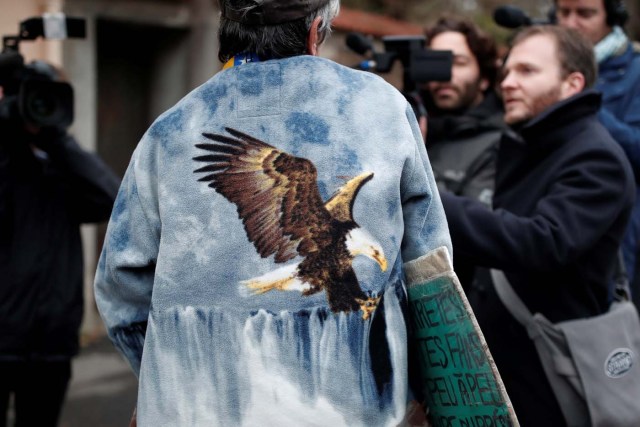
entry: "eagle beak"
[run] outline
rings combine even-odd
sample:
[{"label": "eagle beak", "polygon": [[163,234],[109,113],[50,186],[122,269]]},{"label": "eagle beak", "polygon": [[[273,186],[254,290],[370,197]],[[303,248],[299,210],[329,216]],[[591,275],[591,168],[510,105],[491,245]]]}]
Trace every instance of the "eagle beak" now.
[{"label": "eagle beak", "polygon": [[382,272],[385,272],[387,268],[387,261],[385,257],[382,253],[378,253],[374,255],[375,262],[376,261],[379,265],[380,267]]}]

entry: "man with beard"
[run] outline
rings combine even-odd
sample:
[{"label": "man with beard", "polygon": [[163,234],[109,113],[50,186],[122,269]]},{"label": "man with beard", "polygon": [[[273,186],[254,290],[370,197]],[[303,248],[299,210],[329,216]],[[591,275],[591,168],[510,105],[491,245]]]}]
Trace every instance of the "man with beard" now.
[{"label": "man with beard", "polygon": [[[532,26],[516,35],[504,66],[501,86],[505,108],[505,121],[512,128],[502,138],[498,152],[493,210],[489,210],[476,200],[441,193],[457,257],[468,258],[477,265],[502,270],[514,290],[532,313],[541,313],[552,322],[589,317],[604,313],[608,308],[607,287],[613,275],[617,249],[622,239],[632,208],[635,189],[632,171],[624,152],[598,120],[601,98],[600,93],[587,89],[595,83],[596,71],[592,45],[575,31],[557,26]],[[478,274],[469,294],[469,298],[522,426],[565,425],[562,413],[547,380],[534,346],[525,329],[502,304],[488,274]]]},{"label": "man with beard", "polygon": [[439,189],[477,199],[490,206],[493,192],[496,148],[504,126],[501,103],[493,90],[497,71],[497,53],[494,41],[485,34],[473,23],[465,19],[443,17],[432,27],[426,30],[427,47],[438,50],[452,50],[454,58],[450,82],[430,82],[425,85],[423,94],[429,115],[427,139],[427,148]]},{"label": "man with beard", "polygon": [[[451,50],[454,56],[450,82],[430,82],[425,85],[426,92],[422,94],[429,114],[426,145],[436,181],[441,192],[446,191],[478,200],[490,207],[493,194],[497,146],[504,127],[502,103],[494,91],[498,65],[495,42],[472,22],[463,18],[441,17],[434,26],[426,30],[427,47],[438,50]],[[463,287],[468,288],[474,275],[474,266],[457,257],[454,261],[455,270]]]}]

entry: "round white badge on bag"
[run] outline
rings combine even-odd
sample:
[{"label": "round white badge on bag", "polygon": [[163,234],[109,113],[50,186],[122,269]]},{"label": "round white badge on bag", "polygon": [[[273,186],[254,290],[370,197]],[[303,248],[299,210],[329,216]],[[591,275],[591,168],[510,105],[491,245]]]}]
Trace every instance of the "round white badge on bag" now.
[{"label": "round white badge on bag", "polygon": [[611,378],[619,378],[623,376],[632,368],[634,360],[634,355],[631,349],[625,348],[617,348],[611,352],[605,361],[604,368],[606,375]]}]

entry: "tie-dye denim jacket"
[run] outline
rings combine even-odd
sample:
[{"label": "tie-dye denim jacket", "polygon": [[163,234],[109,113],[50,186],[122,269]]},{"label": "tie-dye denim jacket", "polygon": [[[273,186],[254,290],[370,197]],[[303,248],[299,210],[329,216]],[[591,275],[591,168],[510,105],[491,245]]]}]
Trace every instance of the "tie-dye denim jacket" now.
[{"label": "tie-dye denim jacket", "polygon": [[134,151],[113,210],[95,280],[96,300],[110,336],[139,377],[138,422],[140,426],[367,425],[398,425],[404,417],[408,400],[407,337],[403,308],[406,302],[402,266],[442,246],[451,252],[448,228],[416,119],[404,96],[378,76],[347,68],[320,57],[303,56],[245,64],[221,71],[157,119]]}]

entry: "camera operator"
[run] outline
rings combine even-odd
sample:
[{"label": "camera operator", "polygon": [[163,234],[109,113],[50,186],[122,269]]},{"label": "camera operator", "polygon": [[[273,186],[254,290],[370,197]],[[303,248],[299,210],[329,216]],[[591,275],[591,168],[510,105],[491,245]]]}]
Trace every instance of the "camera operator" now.
[{"label": "camera operator", "polygon": [[[630,41],[622,28],[629,16],[622,0],[556,0],[554,17],[559,25],[575,29],[589,39],[594,46],[594,51],[598,65],[598,80],[595,86],[603,95],[602,107],[599,114],[599,119],[624,150],[632,166],[637,182],[640,178],[640,45]],[[629,278],[633,281],[634,299],[640,303],[640,275],[635,274],[639,260],[638,251],[640,239],[640,193],[636,193],[636,200],[632,216],[622,246],[625,264]]]},{"label": "camera operator", "polygon": [[[426,30],[427,47],[438,50],[450,50],[454,53],[450,82],[431,81],[424,86],[425,91],[422,96],[425,101],[429,115],[426,145],[439,189],[478,200],[490,207],[493,194],[497,147],[504,125],[502,104],[494,89],[498,66],[495,42],[485,34],[472,22],[463,18],[441,17],[435,25]],[[460,259],[455,259],[454,266],[462,285],[467,288],[473,276],[473,265],[464,265]]]},{"label": "camera operator", "polygon": [[[15,100],[16,87],[0,87],[0,201],[0,342],[0,426],[6,426],[9,395],[14,394],[15,426],[56,426],[71,373],[71,358],[78,353],[78,335],[83,312],[83,266],[80,224],[105,220],[109,217],[120,181],[96,155],[83,151],[63,126],[41,126],[24,118],[10,102]],[[32,78],[48,81],[60,81],[60,72],[41,60],[20,68]],[[44,114],[52,111],[44,96],[39,106]]]},{"label": "camera operator", "polygon": [[423,86],[423,96],[429,115],[427,148],[439,188],[457,194],[477,199],[490,206],[494,183],[496,147],[504,126],[502,105],[494,90],[498,64],[495,42],[472,22],[462,18],[443,17],[432,27],[426,29],[427,47],[437,50],[452,50],[454,57],[450,82],[430,82]]}]

